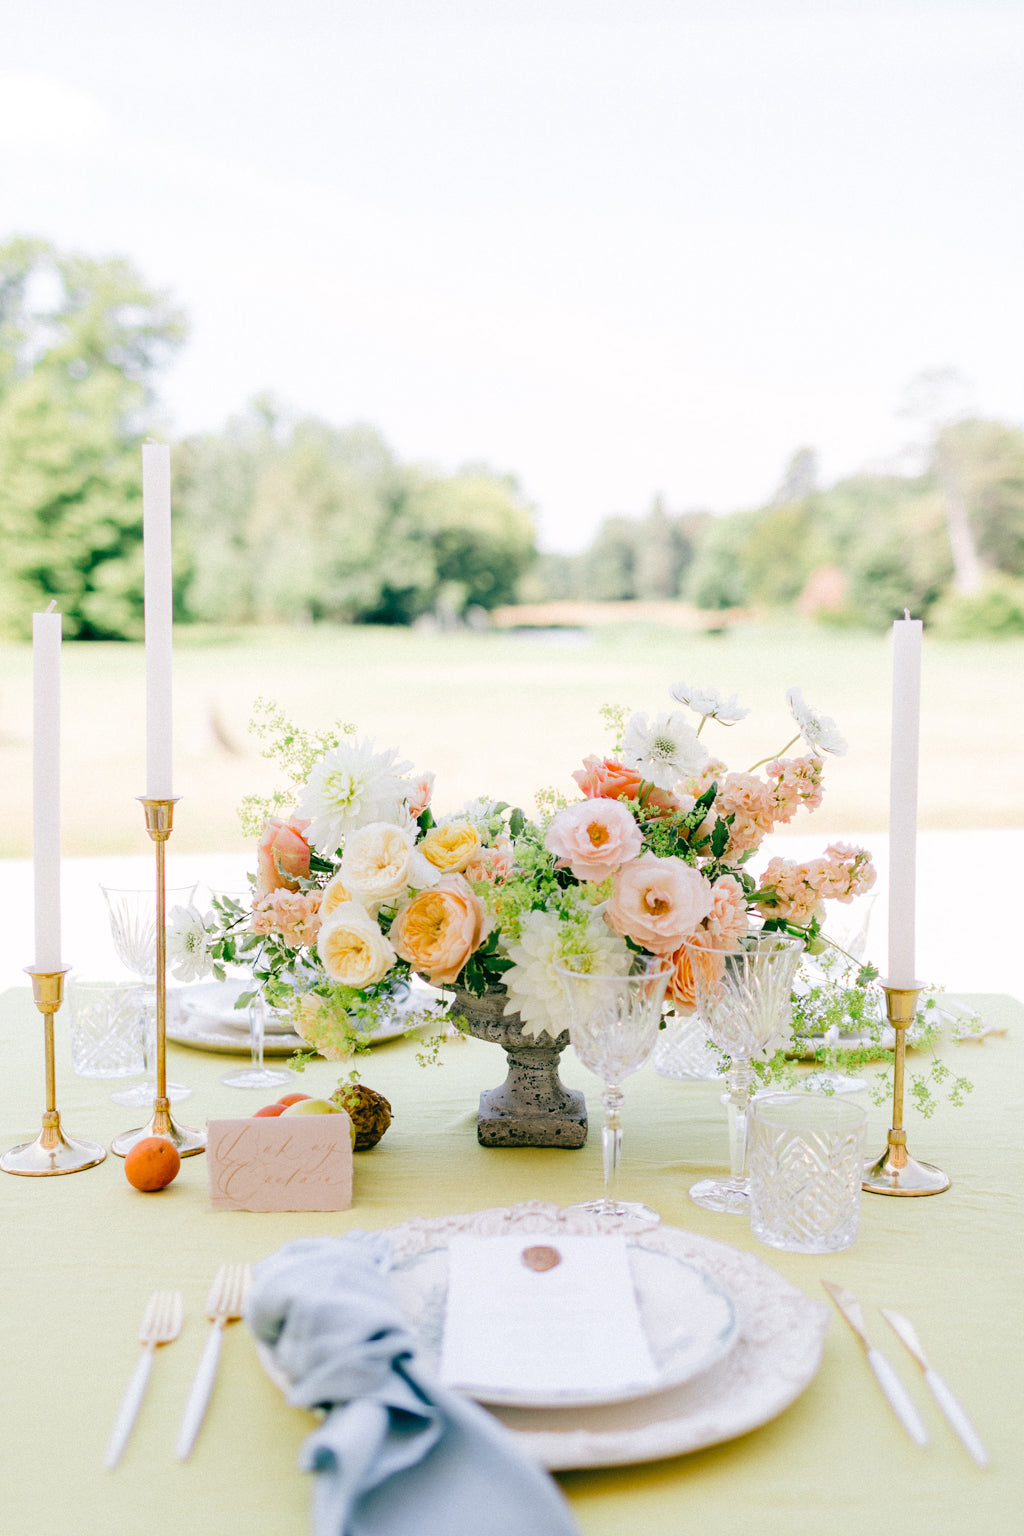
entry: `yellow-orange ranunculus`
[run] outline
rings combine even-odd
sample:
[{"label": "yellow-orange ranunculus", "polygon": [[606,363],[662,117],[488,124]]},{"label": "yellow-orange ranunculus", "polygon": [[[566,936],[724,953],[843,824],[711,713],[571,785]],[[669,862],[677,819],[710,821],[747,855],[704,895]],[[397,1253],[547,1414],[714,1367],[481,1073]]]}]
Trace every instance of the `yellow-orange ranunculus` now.
[{"label": "yellow-orange ranunculus", "polygon": [[462,875],[444,875],[435,886],[414,896],[400,908],[391,927],[389,937],[398,955],[434,985],[448,985],[453,983],[469,957],[479,946],[486,933],[487,922],[484,907]]},{"label": "yellow-orange ranunculus", "polygon": [[436,868],[447,874],[462,872],[480,849],[480,838],[476,829],[469,821],[455,820],[429,830],[418,845],[418,851]]}]

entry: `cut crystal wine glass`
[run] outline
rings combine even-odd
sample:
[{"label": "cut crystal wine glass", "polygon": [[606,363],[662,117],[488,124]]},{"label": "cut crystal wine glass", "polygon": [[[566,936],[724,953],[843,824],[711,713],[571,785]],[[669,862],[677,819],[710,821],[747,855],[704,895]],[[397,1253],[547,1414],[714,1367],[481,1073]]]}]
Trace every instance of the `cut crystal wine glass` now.
[{"label": "cut crystal wine glass", "polygon": [[[100,885],[100,889],[107,904],[114,950],[122,965],[142,981],[145,1022],[143,1039],[146,1077],[132,1087],[110,1094],[114,1102],[132,1107],[145,1107],[152,1103],[156,1089],[155,1064],[156,1040],[156,888],[118,888]],[[193,902],[195,884],[166,891],[166,906],[188,906]],[[182,1084],[167,1082],[167,1098],[173,1103],[191,1096],[192,1089]]]},{"label": "cut crystal wine glass", "polygon": [[694,1002],[711,1042],[729,1057],[725,1102],[729,1114],[730,1176],[726,1179],[711,1178],[698,1181],[689,1189],[690,1197],[703,1208],[728,1214],[747,1214],[749,1205],[746,1171],[747,1118],[754,1077],[753,1058],[784,1028],[791,1013],[792,984],[803,949],[802,941],[777,932],[749,935],[727,950],[684,944],[686,962],[692,975]]},{"label": "cut crystal wine glass", "polygon": [[622,1133],[620,1114],[624,1099],[622,1080],[636,1072],[649,1058],[657,1040],[664,996],[672,967],[665,961],[638,957],[633,971],[628,975],[580,974],[567,967],[556,966],[568,1003],[570,1042],[584,1065],[604,1082],[602,1138],[604,1197],[586,1203],[580,1208],[602,1216],[617,1218],[619,1225],[649,1226],[660,1222],[660,1216],[650,1205],[618,1199],[614,1191],[621,1157]]}]

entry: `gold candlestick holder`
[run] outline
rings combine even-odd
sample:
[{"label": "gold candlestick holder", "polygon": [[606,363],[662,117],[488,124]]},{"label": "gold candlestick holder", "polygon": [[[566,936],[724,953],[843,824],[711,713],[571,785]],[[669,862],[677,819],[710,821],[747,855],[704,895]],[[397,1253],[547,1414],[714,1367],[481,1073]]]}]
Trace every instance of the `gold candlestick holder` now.
[{"label": "gold candlestick holder", "polygon": [[906,1197],[939,1194],[950,1187],[950,1177],[933,1165],[917,1161],[908,1153],[906,1132],[903,1125],[904,1077],[907,1028],[915,1018],[920,987],[896,987],[883,983],[888,1020],[895,1033],[893,1119],[885,1151],[879,1159],[867,1167],[861,1187],[867,1192]]},{"label": "gold candlestick holder", "polygon": [[46,1108],[43,1114],[40,1134],[34,1141],[13,1147],[0,1158],[0,1169],[12,1174],[34,1177],[68,1174],[95,1166],[104,1160],[107,1150],[98,1143],[78,1138],[70,1138],[64,1133],[56,1103],[53,1017],[62,1005],[66,969],[47,971],[32,967],[26,968],[32,983],[34,1001],[44,1020],[46,1087]]},{"label": "gold candlestick holder", "polygon": [[172,1141],[182,1158],[204,1152],[206,1145],[206,1132],[179,1125],[173,1119],[167,1094],[166,1059],[166,843],[173,829],[173,817],[176,798],[139,797],[145,813],[146,827],[155,849],[156,871],[156,1090],[151,1121],[145,1126],[124,1132],[112,1141],[111,1150],[118,1156],[125,1156],[138,1141],[151,1136],[162,1136]]}]

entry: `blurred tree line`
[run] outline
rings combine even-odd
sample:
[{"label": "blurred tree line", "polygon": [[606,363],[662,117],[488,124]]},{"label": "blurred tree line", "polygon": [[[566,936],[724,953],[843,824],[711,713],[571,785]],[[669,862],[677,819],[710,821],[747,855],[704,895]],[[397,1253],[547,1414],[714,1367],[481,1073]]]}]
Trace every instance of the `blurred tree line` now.
[{"label": "blurred tree line", "polygon": [[[446,475],[399,461],[373,427],[290,417],[266,398],[258,398],[222,430],[180,442],[173,449],[177,620],[239,624],[284,622],[459,623],[520,598],[631,601],[686,600],[705,610],[794,607],[829,622],[884,627],[906,607],[955,634],[1024,633],[1024,430],[940,408],[944,380],[924,375],[924,452],[915,473],[862,473],[822,487],[813,450],[795,453],[774,496],[762,507],[725,516],[670,512],[659,498],[643,518],[609,517],[583,554],[537,555],[533,518],[514,480],[477,465]],[[0,634],[28,635],[32,611],[55,599],[65,615],[65,634],[85,638],[137,638],[142,632],[141,442],[159,424],[155,379],[185,338],[184,319],[166,294],[151,289],[127,262],[62,254],[42,240],[15,239],[0,247]]]},{"label": "blurred tree line", "polygon": [[[536,558],[533,518],[514,481],[473,464],[449,476],[400,462],[369,426],[339,428],[315,419],[292,419],[261,398],[223,430],[177,443],[173,451],[176,620],[233,624],[316,621],[410,623],[425,615],[453,623],[515,599],[520,580]],[[155,378],[185,337],[184,319],[164,294],[151,290],[124,261],[65,256],[44,241],[19,239],[0,247],[0,634],[30,634],[31,613],[54,598],[65,616],[65,635],[83,638],[135,638],[143,629],[141,442],[157,425]]]}]

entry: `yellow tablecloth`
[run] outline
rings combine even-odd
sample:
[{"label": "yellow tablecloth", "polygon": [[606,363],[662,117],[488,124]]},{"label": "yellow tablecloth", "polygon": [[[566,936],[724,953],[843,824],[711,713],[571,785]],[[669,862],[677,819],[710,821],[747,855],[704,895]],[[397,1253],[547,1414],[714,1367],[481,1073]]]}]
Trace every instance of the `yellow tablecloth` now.
[{"label": "yellow tablecloth", "polygon": [[[366,1062],[362,1077],[393,1101],[394,1125],[378,1148],[357,1158],[355,1208],[334,1216],[214,1213],[207,1200],[205,1157],[189,1158],[173,1186],[156,1196],[130,1189],[118,1157],[79,1174],[42,1180],[0,1175],[2,1226],[2,1528],[14,1536],[67,1528],[82,1536],[119,1536],[167,1527],[227,1536],[298,1536],[308,1530],[309,1479],[296,1470],[297,1449],[313,1421],[287,1405],[261,1371],[245,1327],[230,1328],[209,1415],[191,1462],[177,1465],[171,1453],[185,1394],[205,1337],[204,1302],[215,1267],[225,1260],[257,1260],[298,1235],[327,1234],[537,1198],[567,1204],[593,1194],[601,1184],[599,1136],[581,1151],[484,1150],[475,1141],[476,1095],[502,1079],[504,1058],[498,1048],[470,1039],[450,1044],[441,1067],[421,1068],[406,1041],[379,1047]],[[669,1082],[647,1069],[627,1084],[623,1192],[649,1199],[669,1222],[753,1251],[817,1300],[822,1276],[844,1282],[862,1298],[870,1330],[907,1382],[933,1435],[928,1449],[916,1449],[893,1421],[850,1331],[835,1317],[818,1377],[778,1420],[735,1441],[688,1456],[632,1467],[571,1473],[559,1477],[586,1536],[620,1536],[624,1531],[732,1533],[766,1529],[792,1536],[863,1536],[888,1528],[907,1536],[946,1536],[976,1528],[1001,1536],[1019,1529],[1021,1501],[1021,1229],[1024,1008],[1007,997],[971,999],[1009,1033],[947,1050],[947,1060],[977,1085],[963,1110],[942,1107],[930,1122],[908,1114],[911,1151],[951,1173],[954,1187],[939,1197],[908,1200],[864,1196],[860,1240],[846,1253],[822,1258],[781,1254],[756,1244],[743,1220],[704,1213],[687,1199],[688,1184],[726,1159],[724,1117],[717,1084]],[[43,1101],[42,1023],[26,989],[0,997],[0,1149],[36,1135]],[[180,1341],[160,1352],[136,1431],[116,1472],[101,1469],[107,1434],[137,1354],[136,1330],[149,1291],[171,1285],[184,1291],[187,1323]],[[946,1427],[911,1361],[876,1312],[881,1303],[905,1312],[977,1423],[993,1454],[991,1469],[977,1470]],[[145,1118],[110,1103],[109,1086],[71,1074],[64,1019],[57,1015],[58,1101],[66,1131],[104,1141]],[[252,1111],[263,1099],[219,1083],[234,1058],[171,1048],[170,1073],[196,1089],[175,1113],[186,1123]],[[592,1121],[600,1114],[594,1082],[567,1052],[562,1077],[590,1095]],[[330,1091],[338,1069],[316,1061],[297,1085],[310,1094]],[[871,1111],[869,1145],[883,1148],[888,1111]]]}]

